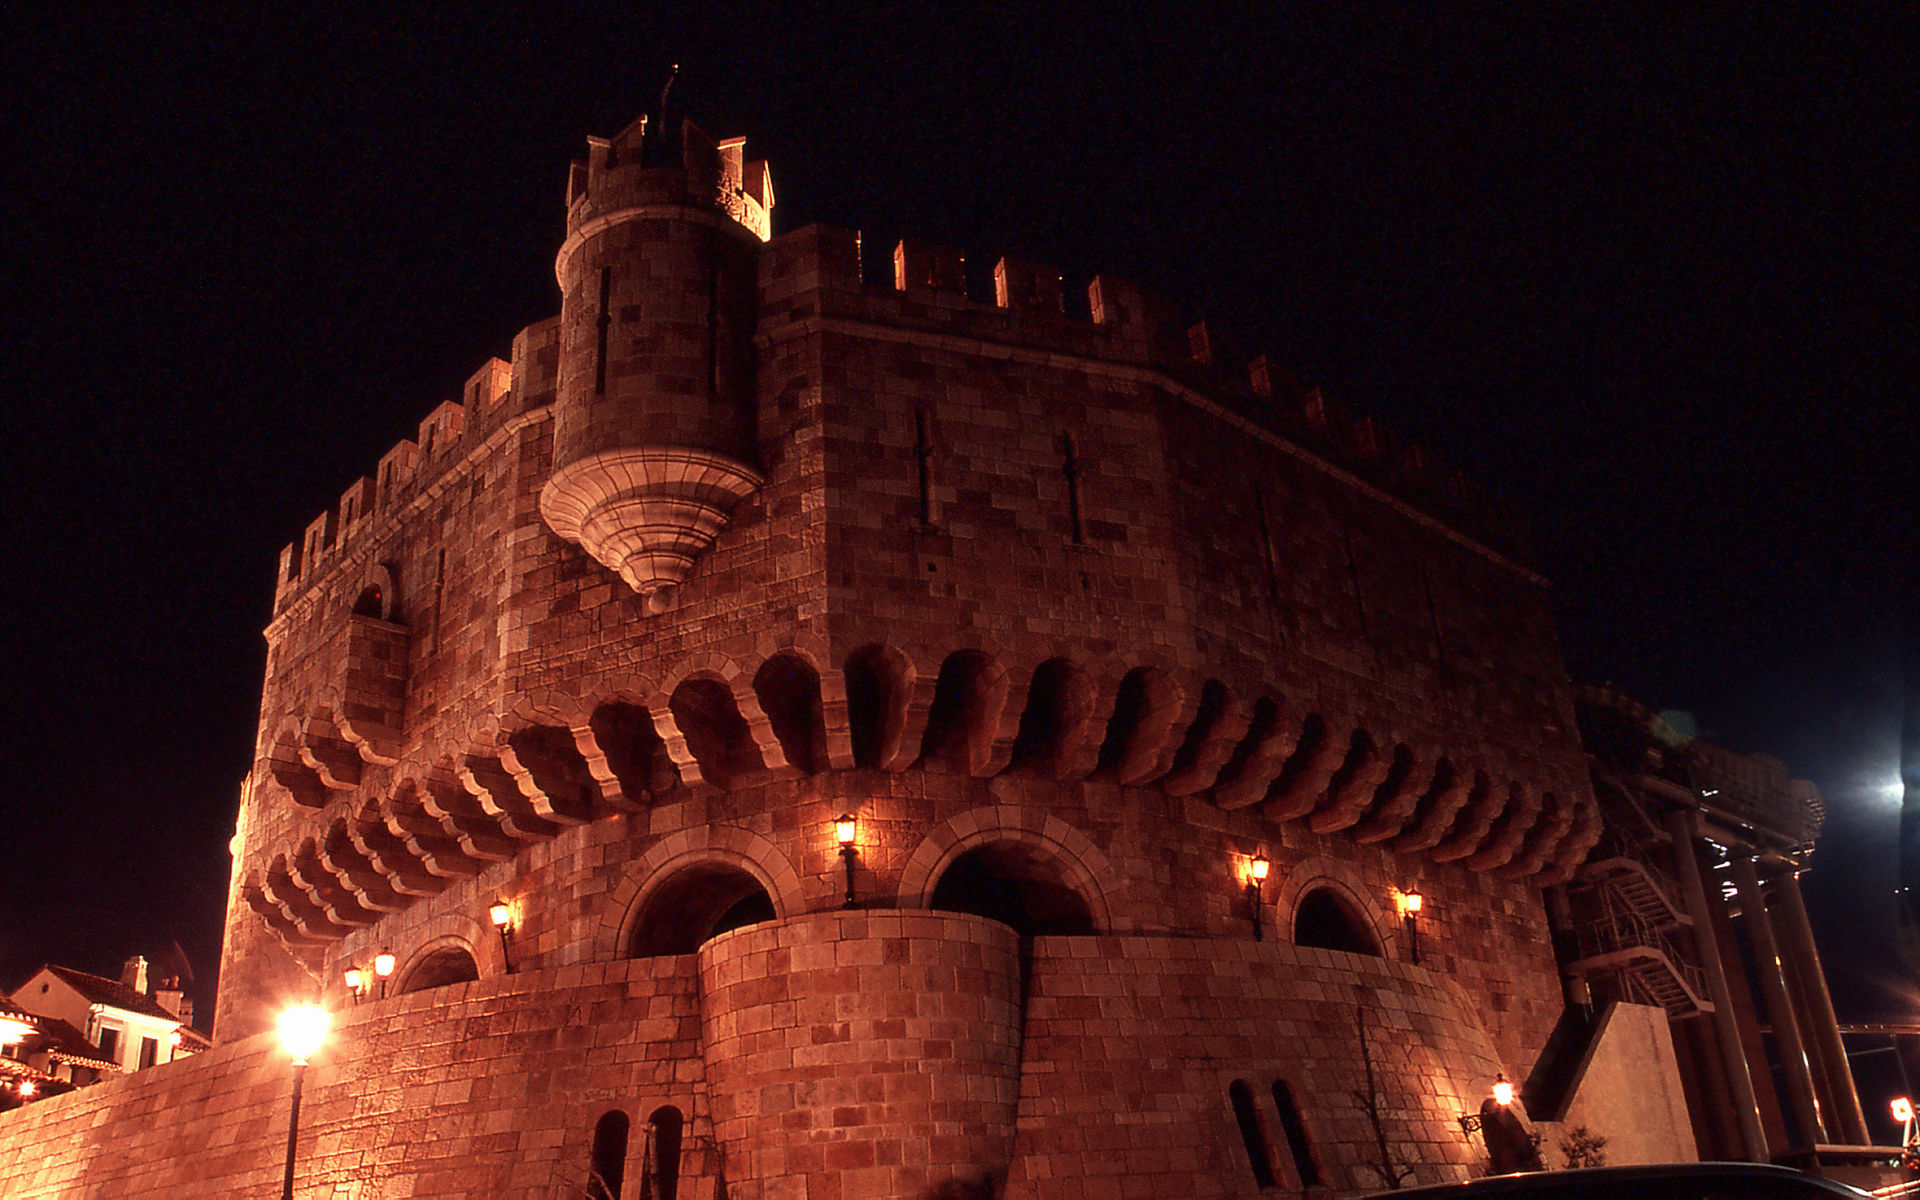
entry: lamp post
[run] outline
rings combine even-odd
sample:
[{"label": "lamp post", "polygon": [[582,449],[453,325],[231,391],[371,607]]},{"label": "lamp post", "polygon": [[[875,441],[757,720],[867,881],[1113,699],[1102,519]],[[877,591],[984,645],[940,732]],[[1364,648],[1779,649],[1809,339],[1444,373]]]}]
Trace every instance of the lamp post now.
[{"label": "lamp post", "polygon": [[282,1012],[278,1022],[278,1034],[283,1047],[292,1058],[293,1080],[282,1196],[282,1200],[293,1200],[293,1181],[303,1080],[308,1061],[324,1041],[330,1018],[326,1010],[316,1005],[300,1005]]},{"label": "lamp post", "polygon": [[1270,862],[1263,852],[1257,852],[1248,865],[1245,893],[1249,909],[1253,938],[1257,941],[1263,940],[1261,890],[1270,870]]},{"label": "lamp post", "polygon": [[504,973],[513,973],[513,967],[510,952],[513,925],[511,904],[504,900],[496,900],[489,908],[489,919],[498,932],[501,939]]},{"label": "lamp post", "polygon": [[373,965],[375,974],[379,981],[379,997],[384,1000],[387,990],[387,981],[394,971],[396,964],[395,955],[389,950],[383,950],[374,957]]},{"label": "lamp post", "polygon": [[854,865],[857,852],[855,846],[857,831],[857,820],[851,813],[843,813],[833,822],[845,873],[845,896],[843,907],[850,909],[856,906],[854,882]]},{"label": "lamp post", "polygon": [[1420,960],[1418,934],[1418,915],[1423,909],[1423,895],[1417,890],[1409,890],[1400,894],[1399,904],[1408,945],[1410,962],[1414,965],[1419,965]]}]

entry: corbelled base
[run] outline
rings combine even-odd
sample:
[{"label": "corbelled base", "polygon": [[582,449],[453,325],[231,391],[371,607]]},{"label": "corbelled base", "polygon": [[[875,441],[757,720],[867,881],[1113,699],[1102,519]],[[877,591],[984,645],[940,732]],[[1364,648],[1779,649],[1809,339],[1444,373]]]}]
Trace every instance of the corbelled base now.
[{"label": "corbelled base", "polygon": [[738,460],[706,450],[679,446],[643,446],[606,451],[585,457],[556,470],[540,492],[542,519],[558,535],[583,547],[594,559],[619,574],[636,592],[646,597],[685,580],[699,555],[709,549],[737,503],[763,484],[763,477]]}]

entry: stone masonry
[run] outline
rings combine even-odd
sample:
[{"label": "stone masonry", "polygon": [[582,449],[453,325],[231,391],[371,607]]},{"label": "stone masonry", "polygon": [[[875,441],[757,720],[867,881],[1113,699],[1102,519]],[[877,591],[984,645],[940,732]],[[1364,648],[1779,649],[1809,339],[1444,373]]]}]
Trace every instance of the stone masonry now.
[{"label": "stone masonry", "polygon": [[[0,1116],[0,1191],[11,1196],[264,1194],[279,1179],[289,1068],[266,1031],[283,1005],[318,997],[336,1012],[336,1031],[306,1079],[297,1194],[360,1198],[601,1195],[747,1200],[912,1197],[956,1179],[1019,1197],[1339,1193],[1465,1176],[1483,1156],[1458,1126],[1499,1075],[1526,1079],[1564,1008],[1541,889],[1568,880],[1601,833],[1543,581],[1470,485],[1267,364],[1232,362],[1205,325],[1186,330],[1140,289],[1102,275],[1069,295],[1055,269],[1004,258],[987,274],[941,246],[873,247],[837,228],[773,234],[769,168],[688,124],[673,142],[638,122],[572,167],[556,317],[529,326],[281,555],[256,758],[241,799],[213,1052]],[[387,950],[398,968],[357,1003],[342,980]],[[1417,956],[1397,904],[1420,892]],[[833,823],[856,819],[846,855]]]}]

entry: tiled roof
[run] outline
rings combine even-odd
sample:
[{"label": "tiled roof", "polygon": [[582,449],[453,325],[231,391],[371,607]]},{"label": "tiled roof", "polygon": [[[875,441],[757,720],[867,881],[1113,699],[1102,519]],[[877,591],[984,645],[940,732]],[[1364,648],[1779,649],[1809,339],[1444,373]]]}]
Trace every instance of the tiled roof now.
[{"label": "tiled roof", "polygon": [[46,969],[81,992],[88,1002],[109,1005],[127,1011],[178,1023],[179,1017],[163,1008],[152,998],[118,981],[72,969],[49,964]]},{"label": "tiled roof", "polygon": [[56,1018],[37,1017],[39,1032],[45,1043],[44,1048],[50,1057],[72,1064],[97,1068],[119,1070],[119,1064],[104,1057],[102,1051],[69,1023]]}]

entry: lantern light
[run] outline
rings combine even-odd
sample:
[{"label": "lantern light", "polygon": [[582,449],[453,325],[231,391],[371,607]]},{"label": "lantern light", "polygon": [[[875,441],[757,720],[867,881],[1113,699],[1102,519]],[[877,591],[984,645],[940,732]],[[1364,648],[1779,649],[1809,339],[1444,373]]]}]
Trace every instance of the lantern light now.
[{"label": "lantern light", "polygon": [[488,910],[490,922],[497,930],[501,939],[503,967],[506,973],[512,973],[514,969],[510,949],[513,934],[512,909],[508,900],[500,899],[492,903]]},{"label": "lantern light", "polygon": [[37,1088],[34,1080],[22,1078],[18,1085],[18,1095],[24,1099],[29,1099],[36,1094]]},{"label": "lantern light", "polygon": [[845,876],[845,895],[843,907],[849,909],[857,906],[854,882],[854,868],[857,852],[855,846],[857,831],[856,817],[850,811],[834,819],[833,824],[839,847],[839,854],[843,861]]},{"label": "lantern light", "polygon": [[356,965],[345,969],[343,976],[345,985],[357,998],[366,986],[366,972],[360,967]]},{"label": "lantern light", "polygon": [[1410,890],[1402,894],[1401,902],[1403,910],[1407,915],[1415,915],[1421,912],[1423,907],[1423,895],[1417,890]]},{"label": "lantern light", "polygon": [[0,1018],[0,1046],[8,1046],[16,1044],[34,1032],[35,1026],[28,1021],[8,1016]]},{"label": "lantern light", "polygon": [[1257,884],[1265,883],[1270,871],[1270,862],[1263,852],[1257,852],[1255,856],[1250,860],[1249,871],[1252,880]]},{"label": "lantern light", "polygon": [[395,955],[389,950],[384,950],[374,957],[374,973],[383,980],[392,975],[396,965]]},{"label": "lantern light", "polygon": [[1895,1119],[1904,1123],[1914,1120],[1915,1110],[1909,1097],[1897,1097],[1891,1101],[1892,1114]]},{"label": "lantern light", "polygon": [[1497,1077],[1493,1087],[1493,1097],[1496,1103],[1503,1107],[1510,1106],[1514,1098],[1514,1087],[1502,1074]]},{"label": "lantern light", "polygon": [[316,1005],[299,1005],[284,1011],[277,1022],[278,1035],[283,1047],[293,1059],[296,1066],[305,1066],[308,1060],[319,1048],[324,1041],[330,1021],[330,1013]]}]

